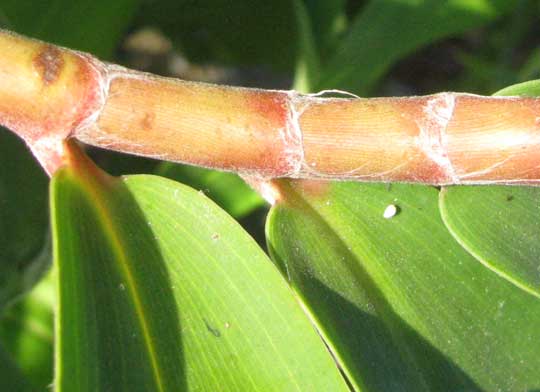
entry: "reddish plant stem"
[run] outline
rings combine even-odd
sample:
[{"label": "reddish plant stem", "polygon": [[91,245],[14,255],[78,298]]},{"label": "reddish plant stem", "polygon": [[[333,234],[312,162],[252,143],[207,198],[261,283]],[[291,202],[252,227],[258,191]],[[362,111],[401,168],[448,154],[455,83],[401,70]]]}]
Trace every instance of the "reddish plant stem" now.
[{"label": "reddish plant stem", "polygon": [[85,127],[87,123],[94,122],[105,100],[101,84],[106,72],[102,63],[88,55],[64,49],[48,44],[32,40],[0,30],[0,48],[2,55],[0,59],[0,124],[10,129],[24,139],[47,172],[51,174],[64,163],[64,141],[79,127]]},{"label": "reddish plant stem", "polygon": [[[0,48],[12,48],[17,54],[0,60],[0,122],[24,138],[48,172],[53,173],[62,163],[62,141],[69,137],[74,137],[88,144],[118,151],[232,171],[265,179],[281,177],[370,181],[397,181],[439,185],[460,184],[540,184],[540,99],[509,97],[486,97],[467,94],[445,93],[421,97],[361,99],[357,98],[325,98],[318,95],[305,95],[290,91],[273,91],[219,86],[159,77],[99,62],[90,56],[0,32]],[[15,84],[21,81],[29,88],[21,89]]]}]

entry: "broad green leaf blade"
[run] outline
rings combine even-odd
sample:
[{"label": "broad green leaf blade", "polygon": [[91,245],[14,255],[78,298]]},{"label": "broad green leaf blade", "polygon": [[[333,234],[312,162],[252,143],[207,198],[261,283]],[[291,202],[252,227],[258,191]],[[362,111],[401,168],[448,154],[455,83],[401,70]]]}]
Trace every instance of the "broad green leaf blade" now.
[{"label": "broad green leaf blade", "polygon": [[0,321],[0,346],[4,347],[30,383],[40,391],[46,390],[53,383],[53,310],[55,302],[55,281],[54,274],[50,273],[34,287],[23,300],[6,309]]},{"label": "broad green leaf blade", "polygon": [[126,391],[252,391],[343,391],[347,388],[334,362],[278,272],[262,251],[237,223],[201,193],[169,180],[153,176],[109,177],[78,155],[72,166],[57,173],[51,185],[52,213],[56,266],[58,274],[59,305],[57,323],[57,371],[55,383],[57,391],[90,391],[103,390]]},{"label": "broad green leaf blade", "polygon": [[232,216],[236,218],[241,218],[251,213],[265,204],[264,200],[239,177],[235,174],[168,162],[164,162],[159,165],[155,174],[181,182],[205,193],[209,198],[215,202]]},{"label": "broad green leaf blade", "polygon": [[512,8],[516,1],[502,0],[489,1],[481,0],[372,0],[365,6],[352,24],[346,37],[327,66],[323,68],[323,72],[318,89],[341,89],[365,95],[393,63],[421,47],[446,37],[456,35],[484,25]]},{"label": "broad green leaf blade", "polygon": [[41,275],[47,266],[49,261],[43,252],[46,246],[47,212],[47,179],[38,164],[28,152],[22,141],[5,129],[0,128],[0,287],[0,310],[6,303],[30,288]]},{"label": "broad green leaf blade", "polygon": [[488,268],[517,286],[540,299],[540,188],[531,187],[491,186],[493,187],[454,187],[445,189],[441,192],[440,201],[441,215],[449,230],[460,244]]},{"label": "broad green leaf blade", "polygon": [[[273,256],[312,315],[327,343],[335,353],[339,363],[355,388],[367,391],[387,391],[406,390],[423,391],[532,390],[540,387],[540,302],[484,267],[465,251],[448,232],[439,215],[438,206],[438,190],[423,186],[346,183],[280,182],[282,201],[273,207],[267,226],[268,243]],[[397,206],[397,214],[388,220],[382,216],[389,205]]]}]

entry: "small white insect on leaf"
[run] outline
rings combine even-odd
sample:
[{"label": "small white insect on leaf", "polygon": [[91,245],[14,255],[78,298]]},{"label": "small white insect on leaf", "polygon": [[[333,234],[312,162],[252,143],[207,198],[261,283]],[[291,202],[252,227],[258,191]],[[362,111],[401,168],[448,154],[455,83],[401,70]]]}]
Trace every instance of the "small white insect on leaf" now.
[{"label": "small white insect on leaf", "polygon": [[396,215],[398,211],[398,210],[397,206],[393,204],[389,204],[386,208],[383,214],[383,217],[386,219],[390,219]]}]

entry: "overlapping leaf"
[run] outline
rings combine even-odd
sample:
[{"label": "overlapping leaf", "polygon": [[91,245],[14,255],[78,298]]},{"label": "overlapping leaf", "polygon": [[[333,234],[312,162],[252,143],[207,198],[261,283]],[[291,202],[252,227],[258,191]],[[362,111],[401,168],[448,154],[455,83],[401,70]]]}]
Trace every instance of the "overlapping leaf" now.
[{"label": "overlapping leaf", "polygon": [[[282,182],[282,200],[273,209],[267,227],[269,246],[276,260],[317,321],[323,335],[357,390],[519,390],[539,387],[540,378],[536,373],[540,320],[538,302],[518,285],[481,264],[456,242],[440,218],[437,190],[424,187],[393,186],[391,191],[383,186],[360,184],[334,184]],[[367,90],[392,62],[412,49],[450,33],[484,23],[510,8],[509,2],[402,2],[370,2],[359,16],[349,36],[324,74],[319,87]],[[513,274],[525,285],[537,287],[537,226],[534,219],[538,206],[535,190],[478,188],[446,189],[444,195],[455,197],[447,205],[456,212],[463,228],[468,225],[468,232],[454,233],[462,245],[469,240],[477,247],[500,258],[507,274]],[[534,95],[535,82],[501,91],[507,95]],[[388,205],[396,203],[399,215],[389,220],[383,219],[383,212]],[[507,199],[518,200],[512,210],[504,210]],[[418,18],[418,23],[412,23],[410,18]],[[459,17],[467,8],[470,12]]]},{"label": "overlapping leaf", "polygon": [[441,214],[448,228],[462,246],[466,249],[489,269],[529,293],[540,299],[540,190],[535,187],[520,187],[499,186],[495,187],[460,187],[445,189],[441,194]]},{"label": "overlapping leaf", "polygon": [[[273,207],[267,228],[269,247],[296,292],[302,297],[326,340],[355,388],[367,391],[424,390],[530,390],[540,387],[540,376],[537,370],[540,365],[540,301],[486,268],[465,251],[452,237],[440,218],[438,210],[438,190],[420,186],[335,183],[281,182],[282,201]],[[388,205],[396,205],[398,214],[386,220],[383,214]]]},{"label": "overlapping leaf", "polygon": [[55,251],[60,295],[57,322],[57,391],[93,391],[97,390],[154,391],[190,390],[225,391],[258,390],[270,391],[297,390],[346,390],[345,384],[327,351],[277,271],[254,241],[227,215],[202,194],[172,181],[153,176],[109,177],[78,155],[71,167],[58,172],[52,183],[52,203]]}]

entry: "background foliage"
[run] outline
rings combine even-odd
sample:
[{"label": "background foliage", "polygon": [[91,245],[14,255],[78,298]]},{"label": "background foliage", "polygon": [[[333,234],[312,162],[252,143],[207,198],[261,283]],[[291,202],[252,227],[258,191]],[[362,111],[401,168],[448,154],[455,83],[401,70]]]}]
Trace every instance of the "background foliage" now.
[{"label": "background foliage", "polygon": [[[5,130],[0,130],[0,384],[3,390],[42,390],[53,382],[53,361],[57,361],[56,389],[69,391],[109,389],[121,390],[308,390],[417,391],[474,390],[531,391],[540,389],[540,241],[540,193],[535,187],[454,187],[443,189],[422,186],[348,183],[317,184],[283,180],[278,184],[285,198],[269,211],[264,202],[235,175],[93,150],[87,152],[105,171],[114,175],[157,174],[201,190],[151,176],[108,177],[80,154],[81,167],[64,170],[51,182],[51,235],[49,230],[47,180],[22,143]],[[334,87],[366,96],[426,94],[448,89],[489,95],[507,86],[540,77],[540,8],[534,0],[379,0],[361,1],[329,0],[227,1],[154,0],[25,2],[5,0],[0,5],[0,24],[13,31],[96,54],[104,59],[163,74],[205,81],[271,88],[296,88],[305,92]],[[540,95],[537,81],[505,89],[500,94]],[[388,221],[381,216],[388,203],[398,205],[398,214]],[[51,257],[51,238],[56,256],[55,271],[46,273]],[[53,332],[53,307],[57,307],[56,326]]]}]

